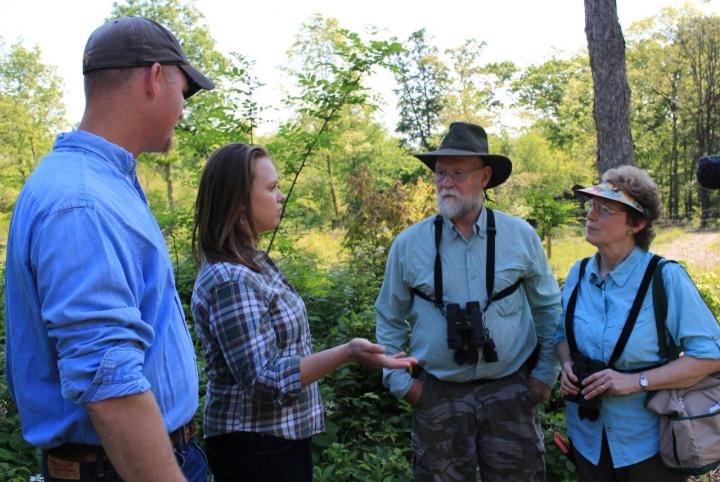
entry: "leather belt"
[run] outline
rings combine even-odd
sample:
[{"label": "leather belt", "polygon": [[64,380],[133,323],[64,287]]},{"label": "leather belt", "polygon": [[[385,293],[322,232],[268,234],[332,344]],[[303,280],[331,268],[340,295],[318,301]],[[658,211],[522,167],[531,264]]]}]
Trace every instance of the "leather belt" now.
[{"label": "leather belt", "polygon": [[[67,443],[60,446],[45,450],[47,456],[57,460],[82,463],[93,463],[99,460],[109,461],[109,460],[102,446],[98,446],[85,444]],[[182,448],[197,434],[197,427],[194,418],[168,435],[174,448]]]},{"label": "leather belt", "polygon": [[197,433],[197,427],[194,418],[190,418],[192,419],[187,423],[182,426],[169,434],[169,437],[173,446],[176,448],[180,448],[185,446]]}]

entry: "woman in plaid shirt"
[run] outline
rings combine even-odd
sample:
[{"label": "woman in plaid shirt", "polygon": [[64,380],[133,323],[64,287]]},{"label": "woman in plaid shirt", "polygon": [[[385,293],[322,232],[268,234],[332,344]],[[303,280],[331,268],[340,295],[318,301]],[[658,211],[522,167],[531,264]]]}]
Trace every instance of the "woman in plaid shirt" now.
[{"label": "woman in plaid shirt", "polygon": [[192,312],[206,358],[207,390],[204,418],[204,427],[209,464],[217,481],[233,480],[275,482],[312,481],[311,436],[324,430],[323,410],[317,380],[345,363],[358,362],[375,367],[405,368],[417,362],[401,353],[392,357],[384,354],[384,348],[365,339],[354,339],[348,343],[317,353],[312,352],[311,337],[304,302],[266,253],[257,249],[258,234],[276,228],[280,221],[284,194],[279,190],[277,174],[266,149],[234,142],[220,148],[210,156],[203,172],[197,198],[192,247],[200,267],[192,298]]}]

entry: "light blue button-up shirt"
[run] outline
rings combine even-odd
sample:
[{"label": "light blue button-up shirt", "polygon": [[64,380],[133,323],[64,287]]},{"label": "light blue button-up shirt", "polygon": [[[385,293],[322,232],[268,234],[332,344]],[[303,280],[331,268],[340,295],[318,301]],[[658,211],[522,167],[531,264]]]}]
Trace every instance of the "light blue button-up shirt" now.
[{"label": "light blue button-up shirt", "polygon": [[[637,247],[604,279],[600,279],[596,256],[590,259],[581,282],[575,312],[575,333],[578,349],[591,358],[607,363],[617,342],[652,254]],[[655,455],[659,450],[659,431],[657,415],[644,408],[646,393],[639,392],[622,396],[604,396],[599,399],[600,416],[596,421],[579,420],[577,403],[567,402],[567,422],[569,435],[578,451],[593,464],[599,463],[603,427],[606,432],[611,456],[615,467],[622,467],[637,463]],[[667,332],[687,356],[703,359],[720,359],[720,328],[685,271],[678,264],[670,263],[663,266],[663,277],[668,304]],[[623,371],[634,371],[661,363],[652,299],[652,283],[628,342],[615,367]],[[565,309],[573,289],[578,282],[579,262],[570,269],[563,292],[562,302]],[[565,338],[564,314],[556,338],[557,343]]]},{"label": "light blue button-up shirt", "polygon": [[[395,240],[390,250],[383,284],[376,302],[377,320],[376,334],[378,342],[392,353],[409,350],[425,370],[441,380],[461,382],[477,379],[493,379],[509,375],[517,371],[530,355],[538,342],[542,345],[539,360],[531,375],[551,386],[556,380],[558,369],[552,342],[560,309],[560,294],[558,286],[547,263],[540,240],[531,226],[522,220],[494,210],[497,231],[495,245],[495,294],[513,284],[521,277],[525,280],[513,294],[491,304],[486,314],[486,324],[497,350],[498,361],[489,363],[483,360],[481,351],[479,363],[459,365],[453,359],[454,351],[448,348],[446,319],[434,304],[412,294],[412,288],[417,288],[429,297],[434,298],[434,217],[425,219],[402,232]],[[440,250],[443,273],[443,298],[445,303],[459,303],[463,309],[468,301],[479,301],[482,308],[487,302],[486,284],[487,211],[483,209],[474,226],[474,232],[469,240],[464,239],[449,220],[444,220]],[[406,370],[384,369],[384,382],[397,397],[403,397],[413,380]]]},{"label": "light blue button-up shirt", "polygon": [[80,130],[59,136],[50,154],[43,159],[18,196],[11,222],[7,248],[6,283],[6,366],[9,389],[18,407],[24,438],[36,447],[51,448],[67,442],[100,445],[99,439],[82,404],[152,390],[169,432],[191,419],[198,404],[198,380],[193,347],[174,282],[172,267],[164,240],[137,180],[135,158],[124,149],[90,133]]}]

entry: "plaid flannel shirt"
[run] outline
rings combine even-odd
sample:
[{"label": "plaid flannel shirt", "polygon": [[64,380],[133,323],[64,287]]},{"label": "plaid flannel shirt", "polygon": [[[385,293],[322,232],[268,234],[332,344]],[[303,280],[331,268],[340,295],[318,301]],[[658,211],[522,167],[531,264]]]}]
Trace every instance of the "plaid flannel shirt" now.
[{"label": "plaid flannel shirt", "polygon": [[256,273],[243,265],[224,262],[202,264],[196,281],[192,298],[192,310],[198,336],[202,343],[206,360],[207,390],[204,414],[204,429],[206,437],[233,432],[257,432],[294,440],[307,438],[324,430],[323,408],[317,382],[302,387],[300,373],[300,359],[312,353],[311,337],[304,303],[282,273],[265,253],[259,253],[258,262],[263,271]]}]

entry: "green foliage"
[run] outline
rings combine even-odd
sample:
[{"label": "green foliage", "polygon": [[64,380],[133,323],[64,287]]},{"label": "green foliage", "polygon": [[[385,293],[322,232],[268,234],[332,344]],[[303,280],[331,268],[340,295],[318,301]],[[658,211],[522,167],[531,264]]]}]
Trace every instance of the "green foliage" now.
[{"label": "green foliage", "polygon": [[45,65],[40,62],[41,51],[36,47],[29,49],[19,44],[12,45],[8,50],[0,37],[0,211],[8,211],[13,204],[21,186],[37,164],[42,156],[50,150],[57,131],[66,126],[62,101],[62,87],[60,78],[53,67]]},{"label": "green foliage", "polygon": [[[295,71],[300,93],[287,99],[298,107],[299,118],[280,127],[277,137],[271,147],[273,152],[282,154],[285,174],[293,173],[294,177],[286,193],[287,199],[283,209],[283,215],[288,206],[292,206],[291,195],[303,169],[313,153],[319,150],[328,149],[332,144],[331,126],[338,120],[343,109],[366,103],[368,94],[361,82],[375,67],[385,65],[388,58],[401,48],[398,43],[374,39],[365,42],[358,34],[339,27],[335,23],[316,16],[311,24],[303,26],[311,38],[322,40],[318,45],[309,46],[306,41],[298,40],[306,54],[305,58],[307,70]],[[326,157],[328,178],[333,187],[331,161]],[[267,248],[269,253],[280,225],[273,233]],[[338,215],[337,198],[333,196],[336,216]]]},{"label": "green foliage", "polygon": [[554,197],[551,193],[545,190],[534,190],[530,191],[526,191],[526,199],[530,207],[529,219],[533,221],[538,234],[546,243],[547,258],[552,258],[552,236],[554,231],[559,227],[569,223],[576,218],[576,214],[577,206],[575,202],[569,201]]},{"label": "green foliage", "polygon": [[[410,479],[409,462],[409,405],[397,400],[382,387],[379,371],[355,365],[345,365],[321,381],[321,391],[326,411],[326,432],[313,438],[316,480],[349,481],[383,480],[398,481]],[[351,265],[357,261],[350,258],[325,270],[318,270],[319,252],[326,256],[330,244],[316,243],[312,250],[295,249],[279,263],[281,267],[305,301],[313,335],[314,347],[317,351],[344,343],[355,337],[374,338],[374,311],[372,303],[377,291],[378,279],[374,274],[356,269]],[[376,286],[373,291],[368,285]]]},{"label": "green foliage", "polygon": [[554,256],[548,260],[550,267],[558,280],[564,280],[573,264],[579,259],[593,255],[597,251],[596,248],[585,241],[582,226],[576,225],[564,228],[555,243],[554,248]]},{"label": "green foliage", "polygon": [[657,15],[634,24],[628,32],[628,78],[633,94],[633,136],[636,146],[638,165],[650,171],[660,187],[669,219],[686,219],[694,215],[700,200],[701,226],[705,226],[718,217],[718,194],[699,189],[694,178],[695,160],[700,156],[717,152],[720,147],[716,134],[720,125],[720,113],[715,99],[720,95],[720,83],[715,76],[720,60],[717,54],[720,44],[720,15],[705,15],[690,6],[685,6],[680,9],[667,8]]},{"label": "green foliage", "polygon": [[420,177],[414,185],[397,183],[392,188],[378,189],[374,184],[369,170],[361,170],[354,180],[352,191],[357,202],[350,212],[344,244],[353,259],[352,265],[358,274],[363,273],[362,278],[369,277],[375,281],[368,286],[379,289],[379,284],[382,280],[389,247],[395,237],[404,229],[414,223],[434,213],[434,188]]},{"label": "green foliage", "polygon": [[694,280],[704,302],[706,303],[717,320],[720,320],[720,274],[716,270],[711,272],[704,272],[693,275]]},{"label": "green foliage", "polygon": [[526,108],[538,116],[535,125],[541,133],[552,145],[581,160],[581,164],[594,164],[595,130],[592,115],[592,81],[586,54],[582,53],[568,59],[553,58],[542,64],[530,66],[511,82],[511,90],[517,95],[517,105]]},{"label": "green foliage", "polygon": [[[576,469],[572,463],[567,457],[556,445],[554,441],[554,433],[559,432],[567,442],[565,423],[565,417],[563,397],[558,388],[556,388],[548,402],[540,407],[540,418],[544,436],[544,442],[546,450],[545,460],[546,464],[546,476],[548,481],[559,482],[576,482],[578,479],[575,473]],[[548,410],[552,407],[553,411]]]},{"label": "green foliage", "polygon": [[481,65],[480,60],[485,43],[472,39],[466,41],[458,48],[445,50],[450,57],[452,68],[449,73],[449,79],[450,85],[443,101],[444,107],[441,113],[442,125],[448,125],[454,121],[461,121],[473,123],[485,126],[492,125],[494,119],[505,104],[500,100],[504,85],[513,75],[517,69],[511,62]]},{"label": "green foliage", "polygon": [[393,59],[393,70],[398,86],[395,92],[398,97],[399,118],[397,131],[403,135],[403,140],[407,146],[424,150],[432,150],[436,144],[436,137],[441,129],[440,123],[445,105],[443,96],[448,87],[448,69],[439,57],[437,48],[429,43],[424,28],[411,34],[404,49],[398,52]]}]

